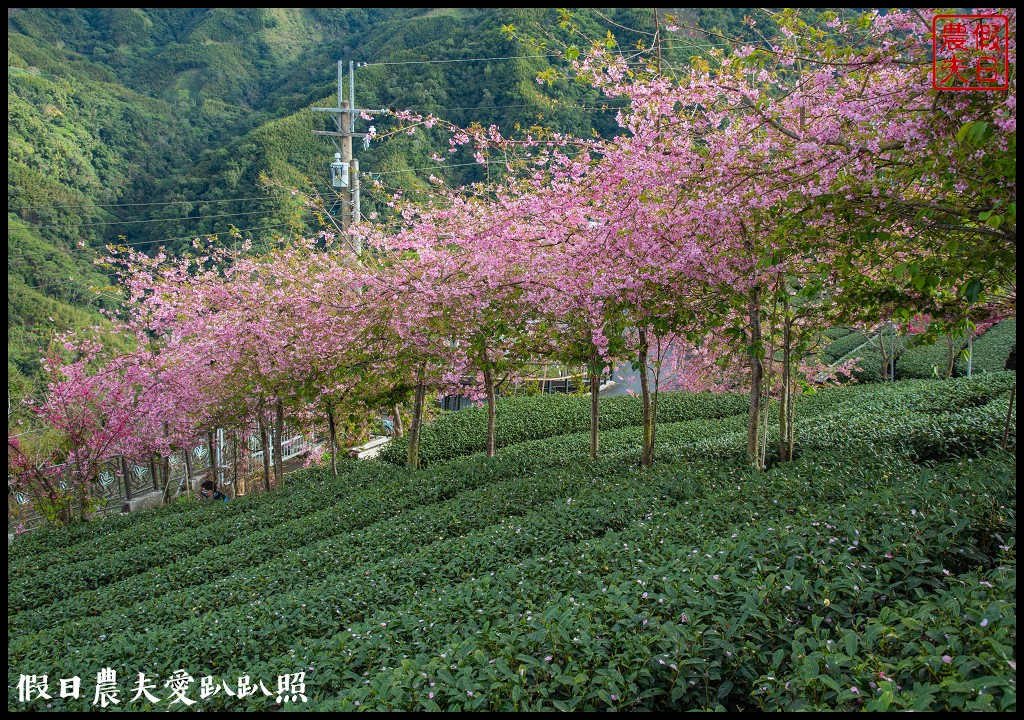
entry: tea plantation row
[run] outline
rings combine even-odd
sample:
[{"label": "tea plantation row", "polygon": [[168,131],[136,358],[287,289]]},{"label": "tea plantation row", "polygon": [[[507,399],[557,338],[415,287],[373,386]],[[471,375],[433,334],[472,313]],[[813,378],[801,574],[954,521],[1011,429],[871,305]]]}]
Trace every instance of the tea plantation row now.
[{"label": "tea plantation row", "polygon": [[[954,372],[961,377],[967,375],[967,359],[962,352],[968,345],[965,337],[956,338],[951,345],[948,337],[944,336],[931,343],[915,344],[912,337],[901,335],[891,338],[888,329],[883,329],[880,336],[886,349],[894,351],[896,377],[900,379],[925,379],[942,376],[950,361],[951,351],[955,359]],[[856,379],[866,382],[881,380],[882,354],[879,345],[879,336],[870,336],[844,328],[837,328],[825,334],[834,340],[819,353],[819,358],[827,363],[836,363],[858,358],[858,369],[853,373]],[[1005,368],[1015,348],[1016,318],[1009,318],[998,323],[976,339],[973,344],[972,373],[1000,372]]]},{"label": "tea plantation row", "polygon": [[[628,426],[602,433],[602,458],[586,459],[586,434],[561,435],[510,445],[495,458],[457,457],[414,473],[383,463],[348,461],[338,481],[317,470],[299,476],[281,493],[210,504],[180,503],[153,511],[19,538],[9,556],[9,708],[91,709],[93,679],[104,666],[118,670],[122,710],[168,707],[165,683],[179,667],[197,679],[187,695],[199,701],[199,677],[264,679],[273,691],[277,676],[304,671],[308,709],[811,709],[1015,709],[1015,456],[993,449],[1001,442],[1012,372],[979,378],[839,388],[801,399],[798,460],[759,474],[738,462],[745,440],[742,415],[667,423],[659,428],[659,464],[643,472],[638,466],[639,429]],[[221,693],[201,700],[193,709],[269,709],[277,703],[260,692],[245,700]],[[21,674],[49,675],[53,699],[19,703],[16,690]],[[139,672],[157,680],[159,705],[130,698]],[[58,698],[57,679],[79,675],[84,698]]]}]

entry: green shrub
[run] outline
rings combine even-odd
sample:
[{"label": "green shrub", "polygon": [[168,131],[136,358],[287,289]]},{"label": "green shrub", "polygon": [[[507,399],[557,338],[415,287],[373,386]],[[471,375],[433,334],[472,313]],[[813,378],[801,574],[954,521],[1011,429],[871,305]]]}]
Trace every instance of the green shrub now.
[{"label": "green shrub", "polygon": [[[586,458],[586,432],[506,446],[495,458],[464,457],[412,473],[386,463],[346,461],[338,481],[319,469],[294,475],[283,491],[216,504],[183,503],[126,518],[21,538],[10,547],[8,576],[9,686],[25,673],[56,678],[91,677],[102,667],[117,668],[124,711],[167,708],[166,680],[181,667],[197,679],[188,692],[202,710],[287,710],[272,697],[278,675],[305,672],[307,710],[607,710],[670,711],[754,708],[765,710],[1015,710],[1015,454],[997,452],[1012,372],[946,381],[922,380],[827,389],[798,399],[799,458],[763,473],[709,456],[743,456],[744,415],[663,424],[658,431],[659,463],[648,469],[638,468],[639,427],[602,432],[602,458]],[[244,674],[271,690],[243,700],[221,693],[199,700],[200,677],[234,682]],[[9,693],[9,710],[91,710],[91,691],[76,698],[20,703]],[[160,706],[131,698],[138,671],[156,682]]]},{"label": "green shrub", "polygon": [[[998,372],[1003,370],[1010,354],[1015,348],[1016,341],[1015,332],[1015,318],[1004,320],[995,325],[982,335],[974,340],[973,344],[972,373]],[[967,359],[961,355],[956,362],[956,371],[958,375],[967,375]]]},{"label": "green shrub", "polygon": [[[536,396],[501,399],[498,403],[495,425],[496,443],[499,448],[526,441],[582,432],[589,429],[590,397],[546,394]],[[487,427],[486,408],[468,408],[458,412],[444,413],[423,428],[420,441],[420,465],[424,467],[485,450]],[[742,394],[670,392],[658,394],[658,421],[668,423],[696,419],[710,419],[727,417],[744,411],[748,401]],[[600,423],[602,431],[642,425],[642,401],[640,397],[618,396],[600,399]],[[392,441],[381,454],[381,459],[396,464],[405,464],[407,445],[407,437]]]},{"label": "green shrub", "polygon": [[[879,340],[877,334],[868,342],[840,358],[837,362],[845,362],[854,358],[859,358],[858,369],[853,372],[853,377],[862,382],[877,382],[882,380],[882,353],[879,347]],[[906,349],[907,345],[907,337],[898,335],[892,341],[892,347],[895,352],[898,378],[899,359]],[[890,346],[890,333],[886,329],[881,336],[888,352]]]},{"label": "green shrub", "polygon": [[[943,377],[950,358],[949,336],[942,336],[936,342],[923,345],[912,345],[897,359],[896,366],[897,377],[902,379]],[[961,337],[953,340],[952,352],[955,357],[966,345],[966,338]]]},{"label": "green shrub", "polygon": [[819,354],[820,359],[829,364],[834,363],[851,352],[858,349],[868,341],[870,337],[859,331],[851,331],[851,332],[837,339],[823,349]]},{"label": "green shrub", "polygon": [[824,331],[823,335],[833,341],[846,336],[853,332],[852,328],[842,327],[836,327],[834,328],[830,328]]}]

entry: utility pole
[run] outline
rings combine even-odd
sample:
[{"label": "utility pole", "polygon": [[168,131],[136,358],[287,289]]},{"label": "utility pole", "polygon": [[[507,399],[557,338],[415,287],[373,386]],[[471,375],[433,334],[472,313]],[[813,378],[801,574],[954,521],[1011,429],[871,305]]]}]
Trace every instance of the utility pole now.
[{"label": "utility pole", "polygon": [[[363,113],[380,113],[385,111],[356,108],[354,94],[354,62],[349,61],[349,86],[348,99],[344,99],[343,61],[338,61],[338,104],[336,108],[312,108],[317,112],[325,112],[334,114],[336,131],[322,131],[314,130],[312,134],[332,136],[340,138],[340,152],[335,153],[335,162],[331,164],[331,175],[332,185],[338,192],[341,203],[341,227],[344,232],[361,219],[360,208],[359,162],[352,157],[352,139],[356,137],[365,138],[368,134],[355,132],[355,120],[357,115]],[[353,252],[358,256],[362,250],[361,243],[357,240],[351,240]]]}]

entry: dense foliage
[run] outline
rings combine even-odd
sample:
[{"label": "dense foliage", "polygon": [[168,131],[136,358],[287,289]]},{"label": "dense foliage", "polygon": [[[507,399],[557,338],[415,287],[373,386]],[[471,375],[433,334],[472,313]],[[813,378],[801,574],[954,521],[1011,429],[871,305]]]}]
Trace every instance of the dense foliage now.
[{"label": "dense foliage", "polygon": [[[496,436],[499,447],[553,436],[584,432],[589,425],[588,410],[590,399],[580,396],[540,395],[536,396],[503,399],[497,415]],[[420,456],[421,466],[445,461],[485,450],[487,416],[483,406],[443,414],[424,428],[421,438],[423,445]],[[704,419],[717,419],[744,413],[746,398],[735,394],[692,393],[674,392],[663,394],[659,400],[659,418],[661,422],[670,423]],[[607,430],[642,425],[641,397],[618,396],[600,399],[601,426]],[[381,455],[384,460],[404,465],[407,440],[403,438],[391,442]]]},{"label": "dense foliage", "polygon": [[[1016,320],[1012,318],[998,323],[978,338],[973,341],[972,372],[996,372],[1006,369],[1016,369],[1013,367],[1007,367],[1011,353],[1015,352],[1016,342]],[[967,370],[967,359],[962,357],[957,361],[956,368],[958,374],[965,375]]]},{"label": "dense foliage", "polygon": [[[145,709],[126,692],[140,671],[158,682],[162,708],[170,696],[162,683],[181,667],[197,679],[187,696],[198,700],[198,678],[208,675],[233,683],[241,674],[264,679],[272,691],[280,674],[304,672],[309,709],[725,709],[1015,710],[1015,455],[996,452],[1013,373],[971,379],[905,382],[826,390],[806,398],[800,411],[814,417],[798,459],[762,474],[729,459],[708,460],[708,450],[719,444],[741,458],[744,438],[728,428],[729,420],[681,423],[663,428],[666,461],[642,471],[631,448],[640,440],[634,428],[605,433],[605,457],[586,461],[586,443],[555,437],[511,446],[493,458],[463,457],[412,473],[386,463],[350,461],[336,480],[312,470],[281,492],[212,505],[183,501],[155,511],[29,534],[16,540],[9,562],[9,686],[23,673],[82,677],[85,691],[102,666],[117,669],[123,709]],[[199,701],[201,709],[271,708],[277,703],[261,692],[245,701],[220,694]],[[54,698],[51,708],[86,709],[91,701]]]},{"label": "dense foliage", "polygon": [[945,377],[948,371],[951,376],[955,368],[955,363],[961,352],[966,347],[967,341],[966,337],[942,336],[932,342],[910,346],[906,351],[899,356],[896,362],[897,377],[910,378]]},{"label": "dense foliage", "polygon": [[[499,33],[502,23],[530,24],[555,15],[549,11],[523,9],[317,8],[14,8],[9,13],[8,135],[9,245],[18,261],[9,262],[9,368],[15,400],[37,394],[38,363],[54,333],[101,323],[95,307],[112,307],[113,296],[97,297],[88,289],[111,284],[91,266],[96,250],[111,241],[150,250],[162,245],[180,251],[196,236],[242,228],[263,247],[284,235],[321,229],[317,219],[285,192],[264,193],[261,174],[281,185],[323,189],[333,146],[310,133],[316,127],[309,106],[329,104],[336,93],[334,63],[339,59],[374,63],[358,71],[357,103],[368,108],[398,107],[437,113],[459,124],[546,125],[582,136],[615,131],[614,111],[591,87],[563,82],[540,91],[533,78],[551,65],[547,58],[477,63],[387,65],[392,62],[526,55]],[[387,187],[427,190],[431,173],[457,184],[483,177],[482,170],[459,159],[454,168],[439,167],[429,156],[446,148],[443,137],[400,134],[387,144],[358,151],[364,170],[383,173]],[[742,29],[743,9],[693,12],[705,27],[735,34]],[[625,25],[649,26],[651,19],[627,7],[610,11],[609,17]],[[364,211],[385,210],[391,190],[375,191],[367,184]],[[596,33],[601,19],[584,11],[583,29]]]}]

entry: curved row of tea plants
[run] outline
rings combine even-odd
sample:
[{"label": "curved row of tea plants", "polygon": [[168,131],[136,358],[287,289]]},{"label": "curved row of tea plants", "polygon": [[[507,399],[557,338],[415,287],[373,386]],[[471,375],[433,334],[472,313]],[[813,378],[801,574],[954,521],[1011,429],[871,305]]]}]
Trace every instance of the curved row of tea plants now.
[{"label": "curved row of tea plants", "polygon": [[[589,430],[590,397],[554,394],[501,399],[494,424],[497,447],[505,447],[522,441],[535,440]],[[486,450],[487,409],[473,407],[457,412],[444,413],[423,428],[420,441],[420,467]],[[700,419],[718,419],[745,412],[748,401],[744,395],[732,393],[709,393],[672,392],[659,394],[658,405],[659,420],[666,423]],[[599,399],[601,430],[609,430],[642,425],[642,402],[640,397],[618,396]],[[405,437],[391,442],[380,455],[381,460],[404,465],[408,445]]]},{"label": "curved row of tea plants", "polygon": [[[1007,362],[1016,345],[1016,321],[1014,317],[1002,321],[991,328],[973,342],[973,356],[971,364],[973,373],[992,372],[998,372],[1006,369]],[[966,375],[967,369],[967,359],[962,357],[957,362],[956,370],[959,375]]]},{"label": "curved row of tea plants", "polygon": [[[882,379],[882,359],[878,334],[869,336],[857,331],[840,328],[831,336],[836,338],[819,353],[819,358],[827,363],[839,363],[858,358],[858,368],[852,375],[861,382],[874,382]],[[916,344],[907,336],[897,335],[891,344],[896,358],[895,370],[897,379],[928,379],[942,376],[949,362],[950,348],[946,335],[931,343]],[[1015,349],[1015,319],[1010,318],[997,324],[978,337],[974,342],[972,373],[1004,371],[1010,352]],[[956,338],[951,351],[955,359],[954,376],[967,375],[967,362],[963,352],[967,344],[966,338]],[[890,342],[887,328],[880,334],[888,351]]]},{"label": "curved row of tea plants", "polygon": [[[56,676],[82,672],[88,665],[132,658],[127,670],[166,675],[178,668],[230,677],[248,672],[266,678],[307,666],[312,706],[320,709],[470,707],[501,709],[620,706],[626,708],[752,706],[757,678],[769,672],[807,676],[806,663],[794,646],[816,622],[842,639],[888,604],[926,602],[946,586],[997,587],[964,610],[991,616],[971,643],[1003,649],[1014,629],[1011,607],[989,612],[994,597],[1007,597],[1007,573],[998,564],[1016,529],[1005,516],[1013,491],[1012,458],[1000,457],[923,472],[906,461],[876,460],[855,464],[803,460],[762,476],[722,465],[693,466],[682,484],[678,466],[665,465],[645,475],[613,458],[600,462],[596,479],[579,478],[554,490],[557,499],[479,530],[464,531],[448,517],[449,538],[422,546],[413,538],[394,556],[338,569],[313,585],[270,594],[255,592],[243,604],[219,608],[216,598],[231,595],[222,578],[210,579],[211,605],[190,607],[188,620],[120,618],[136,627],[137,637],[119,627],[62,629],[61,642],[50,645],[44,632],[8,650],[14,664],[46,662]],[[916,705],[919,695],[894,690],[903,678],[882,665],[900,704]],[[974,651],[962,643],[963,627],[952,642],[935,648],[935,656]],[[998,655],[966,670],[965,681],[998,669]],[[207,705],[233,707],[229,698],[210,698]],[[798,703],[813,695],[782,696]],[[992,568],[980,576],[968,567]],[[822,666],[814,678],[831,674]]]},{"label": "curved row of tea plants", "polygon": [[[832,387],[797,398],[797,447],[826,449],[832,444],[888,442],[892,451],[913,452],[921,459],[938,459],[957,454],[952,448],[954,438],[965,451],[991,443],[992,437],[1001,436],[1005,405],[1000,409],[999,400],[1008,394],[1016,373],[1004,372],[942,382],[936,380]],[[668,418],[679,417],[678,409],[704,399],[707,394],[670,393],[676,412],[666,418],[659,409],[658,451],[662,456],[732,458],[744,454],[746,439],[746,415],[737,396],[728,395],[721,405],[699,405],[694,418],[675,422]],[[448,459],[481,449],[477,440],[485,434],[486,414],[467,411],[444,414],[424,430],[424,443],[434,439],[435,455]],[[571,423],[545,428],[549,434],[540,439],[528,440],[530,433],[523,432],[519,440],[499,447],[499,454],[512,450],[519,452],[549,452],[563,455],[584,453],[589,445],[589,432],[582,428],[570,433]],[[602,418],[601,449],[612,452],[641,447],[640,419],[625,413],[615,416],[615,421],[636,420],[614,429],[607,428]],[[587,409],[573,397],[545,396],[542,404],[556,417],[573,408],[585,418]],[[498,425],[507,411],[512,423],[520,421],[524,404],[517,399],[502,402],[498,415]],[[992,403],[985,416],[975,427],[971,418],[958,422],[959,412]],[[776,452],[777,430],[773,424],[769,426],[769,457]],[[949,436],[942,440],[932,429],[950,422]],[[741,412],[726,416],[716,414],[738,407]],[[843,429],[848,420],[851,434]],[[388,458],[397,464],[398,454]],[[778,411],[769,408],[772,418]]]},{"label": "curved row of tea plants", "polygon": [[[25,674],[83,678],[84,700],[54,698],[52,709],[89,709],[92,679],[103,666],[119,671],[122,709],[155,709],[127,692],[139,671],[162,684],[179,667],[197,678],[263,678],[273,690],[278,675],[305,671],[309,709],[771,709],[1015,709],[1015,457],[989,451],[1000,442],[1012,372],[965,379],[836,388],[800,398],[799,459],[761,474],[742,468],[744,415],[660,425],[658,464],[644,471],[638,467],[639,428],[627,427],[602,433],[602,458],[588,461],[586,434],[564,435],[504,447],[496,458],[466,457],[412,473],[387,463],[347,462],[338,481],[319,470],[295,476],[282,493],[220,503],[183,502],[139,516],[68,529],[62,564],[60,531],[16,541],[9,564],[9,687]],[[262,695],[244,701],[220,694],[200,701],[200,709],[270,709],[275,700]],[[157,546],[162,535],[169,550],[129,571],[138,544]],[[100,547],[117,571],[103,571],[89,548]],[[944,461],[936,470],[916,463]]]},{"label": "curved row of tea plants", "polygon": [[955,370],[955,362],[968,343],[965,337],[953,338],[951,345],[949,336],[942,336],[932,343],[911,346],[896,360],[896,372],[898,378],[920,378],[943,377],[952,358]]}]

